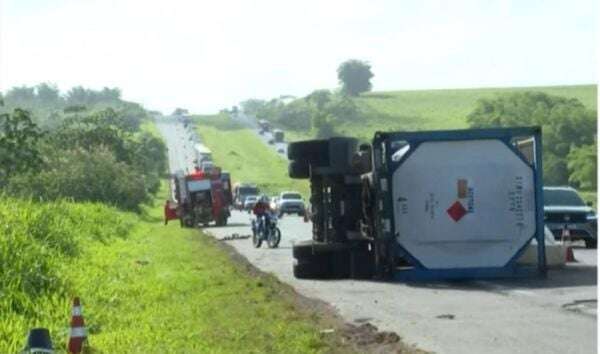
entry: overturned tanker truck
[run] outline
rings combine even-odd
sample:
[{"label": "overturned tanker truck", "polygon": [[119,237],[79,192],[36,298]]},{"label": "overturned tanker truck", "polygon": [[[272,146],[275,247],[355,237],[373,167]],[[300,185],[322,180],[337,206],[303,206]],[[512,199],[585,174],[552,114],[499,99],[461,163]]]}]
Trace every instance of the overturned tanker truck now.
[{"label": "overturned tanker truck", "polygon": [[[291,143],[288,148],[290,178],[310,179],[313,239],[293,245],[294,275],[298,278],[329,279],[336,278],[421,280],[505,277],[545,274],[546,266],[544,247],[541,144],[541,129],[537,127],[419,132],[377,132],[370,144],[359,144],[358,139],[342,137]],[[537,254],[537,264],[533,266],[520,265],[517,261],[527,247],[534,247]],[[521,141],[533,141],[533,153],[519,151]]]}]

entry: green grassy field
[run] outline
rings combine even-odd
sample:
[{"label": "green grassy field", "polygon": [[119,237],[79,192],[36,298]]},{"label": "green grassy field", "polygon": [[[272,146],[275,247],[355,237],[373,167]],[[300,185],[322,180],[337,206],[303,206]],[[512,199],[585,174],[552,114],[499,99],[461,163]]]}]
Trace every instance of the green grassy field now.
[{"label": "green grassy field", "polygon": [[[514,88],[445,89],[435,90],[387,91],[366,93],[355,99],[361,111],[362,119],[352,122],[336,125],[336,131],[342,134],[358,137],[369,141],[375,131],[403,130],[408,131],[450,129],[456,129],[467,128],[466,116],[473,110],[478,99],[495,97],[502,94],[526,91],[540,91],[548,94],[579,99],[583,104],[592,109],[597,109],[597,85],[580,85],[578,86],[522,87]],[[291,141],[310,137],[308,132],[286,132]]]},{"label": "green grassy field", "polygon": [[[180,228],[178,223],[162,224],[161,201],[167,196],[165,183],[155,207],[146,207],[143,215],[124,213],[101,205],[68,203],[58,208],[52,204],[41,205],[2,200],[0,204],[0,215],[15,215],[10,224],[14,229],[0,230],[3,242],[0,246],[0,264],[5,271],[0,275],[2,295],[0,305],[0,353],[15,353],[22,347],[28,329],[34,326],[50,327],[57,353],[64,352],[70,316],[70,297],[81,296],[92,352],[108,353],[123,352],[139,353],[244,352],[334,352],[339,344],[323,338],[319,332],[323,325],[318,314],[299,311],[289,290],[272,277],[251,275],[244,266],[231,261],[230,256],[211,239],[196,230]],[[60,238],[45,237],[30,245],[22,228],[16,226],[18,221],[36,235],[62,236],[65,215],[81,216],[80,224],[69,245],[75,247],[77,253],[65,254],[53,249]],[[81,209],[79,214],[69,212],[70,208]],[[37,225],[46,219],[45,228]]]},{"label": "green grassy field", "polygon": [[262,190],[270,195],[286,190],[292,190],[300,192],[306,197],[309,193],[309,186],[307,180],[300,180],[290,179],[287,174],[287,160],[281,158],[258,138],[254,132],[239,126],[225,115],[216,115],[214,116],[196,116],[194,121],[197,125],[198,132],[206,145],[212,150],[214,159],[219,166],[230,172],[234,182],[249,182],[256,183]]}]

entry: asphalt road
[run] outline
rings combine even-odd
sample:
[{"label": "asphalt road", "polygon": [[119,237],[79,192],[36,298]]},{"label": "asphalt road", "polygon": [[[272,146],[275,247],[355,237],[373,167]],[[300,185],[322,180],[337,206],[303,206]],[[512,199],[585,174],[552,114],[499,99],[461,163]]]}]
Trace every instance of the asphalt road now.
[{"label": "asphalt road", "polygon": [[[532,278],[512,280],[489,281],[410,283],[344,280],[328,281],[297,280],[292,275],[293,261],[291,247],[296,242],[311,238],[311,226],[296,216],[286,216],[280,220],[283,241],[278,249],[254,248],[249,239],[226,241],[258,268],[273,274],[281,280],[290,284],[301,294],[327,302],[334,306],[345,320],[357,323],[370,322],[382,330],[395,331],[406,342],[422,349],[445,353],[597,353],[597,252],[580,247],[575,249],[575,257],[580,261],[549,272],[547,279]],[[250,214],[234,211],[228,227],[209,227],[204,230],[220,240],[235,233],[241,235],[250,234]],[[178,135],[186,133],[180,128],[158,125],[167,140],[173,170],[189,162],[179,156],[186,147],[176,147],[186,140]]]}]

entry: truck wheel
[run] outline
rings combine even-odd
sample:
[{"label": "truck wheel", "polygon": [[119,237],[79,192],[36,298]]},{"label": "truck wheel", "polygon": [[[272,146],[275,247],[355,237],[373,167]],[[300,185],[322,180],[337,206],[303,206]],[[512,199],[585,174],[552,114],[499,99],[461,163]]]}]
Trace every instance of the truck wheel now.
[{"label": "truck wheel", "polygon": [[596,249],[597,247],[597,240],[595,239],[586,239],[585,242],[586,248],[591,249]]},{"label": "truck wheel", "polygon": [[348,245],[341,243],[330,243],[314,242],[312,239],[307,241],[301,241],[295,244],[292,249],[293,257],[299,259],[313,256],[319,254],[328,254],[336,252],[344,251],[348,251]]},{"label": "truck wheel", "polygon": [[327,279],[331,278],[330,270],[328,268],[328,263],[321,261],[319,262],[315,261],[313,262],[306,262],[294,264],[293,269],[293,273],[295,278],[302,279]]},{"label": "truck wheel", "polygon": [[329,159],[329,140],[307,140],[291,143],[288,146],[288,159],[317,164],[327,164]]},{"label": "truck wheel", "polygon": [[296,277],[301,278],[328,279],[333,279],[348,278],[350,274],[349,251],[347,245],[339,243],[332,244],[324,243],[316,243],[312,241],[304,241],[294,245],[292,252],[297,263],[294,267],[294,273]]},{"label": "truck wheel", "polygon": [[288,166],[288,173],[290,178],[299,179],[305,179],[309,178],[310,174],[310,168],[308,163],[304,161],[291,161]]}]

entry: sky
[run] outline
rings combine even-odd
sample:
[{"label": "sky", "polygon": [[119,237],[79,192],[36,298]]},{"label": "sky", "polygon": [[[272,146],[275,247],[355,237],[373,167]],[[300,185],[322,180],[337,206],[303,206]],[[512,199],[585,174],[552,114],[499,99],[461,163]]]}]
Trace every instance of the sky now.
[{"label": "sky", "polygon": [[375,0],[254,0],[167,0],[0,0],[0,92],[15,86],[52,82],[65,91],[77,85],[98,89],[105,86],[121,88],[125,99],[142,103],[145,107],[169,113],[176,107],[186,108],[195,113],[213,113],[249,98],[268,99],[282,95],[303,96],[316,89],[335,89],[339,86],[336,70],[340,63],[350,58],[368,61],[375,76],[372,81],[374,91],[449,88],[558,85],[596,83],[598,72],[598,0],[489,0],[485,1]]}]

